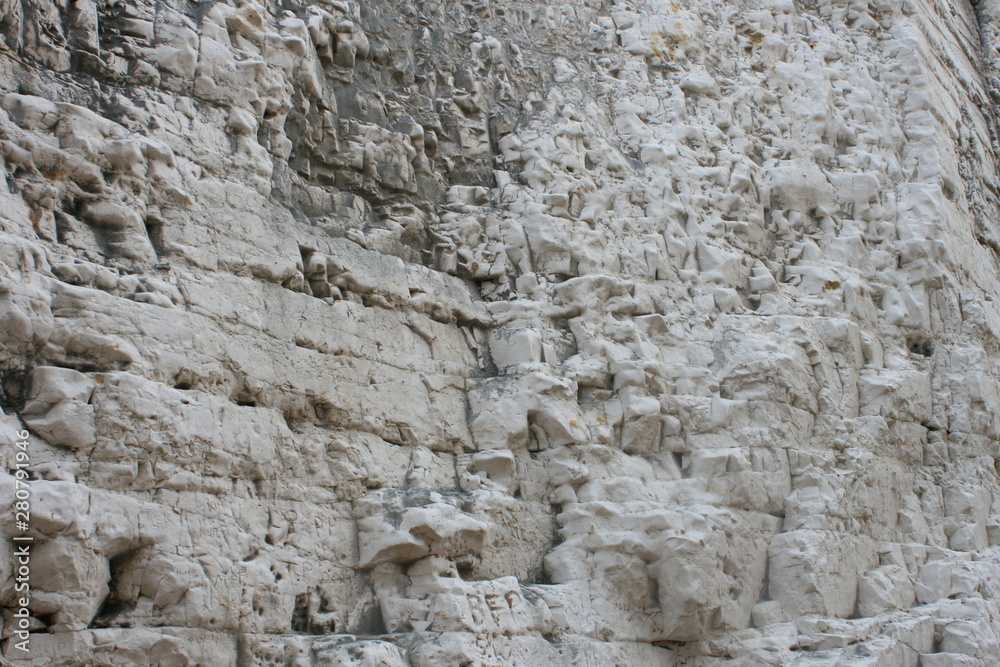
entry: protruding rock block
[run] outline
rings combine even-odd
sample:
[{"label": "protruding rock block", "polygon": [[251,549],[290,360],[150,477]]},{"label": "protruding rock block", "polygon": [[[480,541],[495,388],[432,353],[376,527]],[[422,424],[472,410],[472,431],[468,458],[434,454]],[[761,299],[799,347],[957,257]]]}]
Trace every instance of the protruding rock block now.
[{"label": "protruding rock block", "polygon": [[53,367],[36,367],[32,373],[31,382],[32,392],[23,410],[25,422],[31,430],[51,443],[72,449],[88,448],[96,443],[96,427],[93,408],[89,403],[96,384],[91,378],[81,373],[69,369]]}]

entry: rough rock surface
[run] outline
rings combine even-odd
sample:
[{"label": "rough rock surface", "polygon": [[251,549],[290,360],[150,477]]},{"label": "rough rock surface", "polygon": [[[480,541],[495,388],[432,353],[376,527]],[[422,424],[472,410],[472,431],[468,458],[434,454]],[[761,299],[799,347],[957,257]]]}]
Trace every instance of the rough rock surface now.
[{"label": "rough rock surface", "polygon": [[[204,0],[4,0],[0,8],[0,443],[7,464],[0,478],[0,582],[5,660],[32,665],[878,665],[991,665],[1000,663],[1000,181],[995,105],[1000,99],[1000,0],[929,0],[411,0]],[[31,431],[31,652],[14,647],[14,443],[21,428]]]}]

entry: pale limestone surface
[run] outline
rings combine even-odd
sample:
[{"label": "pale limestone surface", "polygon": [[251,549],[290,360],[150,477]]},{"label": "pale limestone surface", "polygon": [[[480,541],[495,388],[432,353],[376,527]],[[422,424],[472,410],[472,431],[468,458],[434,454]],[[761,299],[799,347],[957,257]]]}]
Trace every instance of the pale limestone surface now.
[{"label": "pale limestone surface", "polygon": [[[0,587],[5,659],[27,665],[390,665],[807,665],[1000,665],[1000,192],[995,105],[1000,99],[1000,1],[936,0],[328,1],[297,5],[241,0],[11,0],[0,7],[0,447],[10,465],[17,430],[32,432],[32,639],[27,659],[12,643],[13,541],[0,541]],[[14,478],[0,472],[0,532],[12,538]]]}]

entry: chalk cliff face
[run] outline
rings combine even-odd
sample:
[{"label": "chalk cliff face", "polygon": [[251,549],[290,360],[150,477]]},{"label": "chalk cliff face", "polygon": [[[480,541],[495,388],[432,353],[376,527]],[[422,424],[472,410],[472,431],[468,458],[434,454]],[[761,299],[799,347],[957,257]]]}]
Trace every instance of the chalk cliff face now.
[{"label": "chalk cliff face", "polygon": [[[1000,98],[1000,1],[950,0],[324,1],[8,0],[0,3],[0,439],[0,590],[7,660],[32,665],[816,665],[975,665],[1000,663],[1000,181],[995,107]],[[17,535],[31,535],[30,653],[16,648],[15,548]],[[14,524],[15,440],[29,429],[31,520],[27,534]]]}]

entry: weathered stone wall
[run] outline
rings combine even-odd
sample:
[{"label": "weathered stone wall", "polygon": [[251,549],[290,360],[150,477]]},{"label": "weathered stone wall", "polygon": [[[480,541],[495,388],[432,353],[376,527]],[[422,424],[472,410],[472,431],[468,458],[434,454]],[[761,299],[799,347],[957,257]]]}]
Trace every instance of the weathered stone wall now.
[{"label": "weathered stone wall", "polygon": [[0,540],[0,590],[7,661],[43,665],[913,665],[1000,663],[1000,190],[995,106],[1000,99],[1000,1],[912,0],[350,1],[8,0],[0,4],[0,378],[0,535],[21,536],[14,519],[17,432],[30,430],[31,653],[16,648],[15,541]]}]

